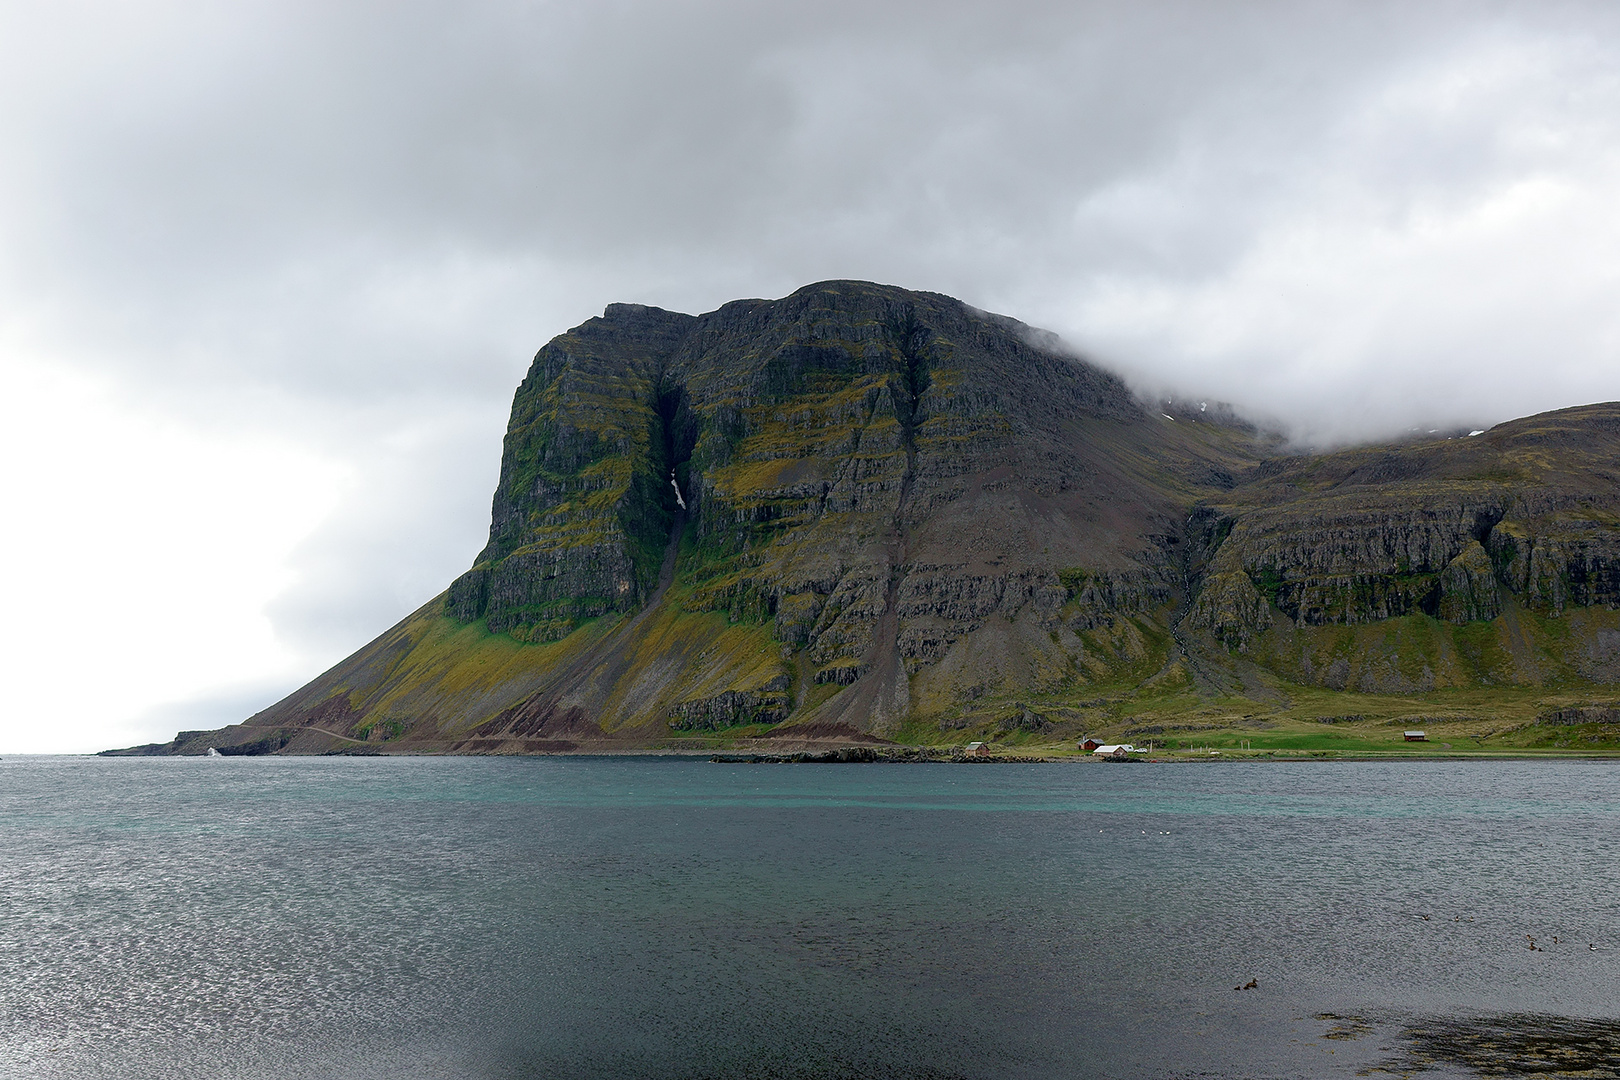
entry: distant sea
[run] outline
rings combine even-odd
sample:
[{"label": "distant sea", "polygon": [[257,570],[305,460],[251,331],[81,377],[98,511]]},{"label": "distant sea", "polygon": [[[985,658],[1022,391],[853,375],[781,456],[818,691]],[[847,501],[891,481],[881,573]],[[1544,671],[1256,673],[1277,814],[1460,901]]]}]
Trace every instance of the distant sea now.
[{"label": "distant sea", "polygon": [[7,758],[0,762],[0,1076],[11,1078],[647,1078],[1352,1077],[1371,1067],[1424,1076],[1620,1074],[1620,767],[1603,762],[971,765],[726,765],[671,758]]}]

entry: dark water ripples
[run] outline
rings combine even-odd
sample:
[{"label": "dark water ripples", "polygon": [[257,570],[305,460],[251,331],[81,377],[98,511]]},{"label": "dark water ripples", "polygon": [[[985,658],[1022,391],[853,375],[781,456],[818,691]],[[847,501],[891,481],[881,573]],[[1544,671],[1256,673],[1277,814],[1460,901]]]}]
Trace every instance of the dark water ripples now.
[{"label": "dark water ripples", "polygon": [[[658,1077],[1329,1076],[1387,1067],[1439,1076],[1516,1075],[1512,1046],[1540,1046],[1534,1033],[1573,1023],[1592,1046],[1620,1010],[1620,773],[1591,763],[1236,764],[1122,768],[1095,766],[723,766],[667,759],[37,759],[0,761],[0,1075],[23,1077]],[[1451,1053],[1471,1027],[1494,1035],[1495,1058]]]}]

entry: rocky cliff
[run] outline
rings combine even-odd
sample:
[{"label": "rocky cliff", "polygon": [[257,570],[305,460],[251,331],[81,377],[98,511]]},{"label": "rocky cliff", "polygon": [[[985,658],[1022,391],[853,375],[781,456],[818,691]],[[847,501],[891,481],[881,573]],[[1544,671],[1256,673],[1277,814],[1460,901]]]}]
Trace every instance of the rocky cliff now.
[{"label": "rocky cliff", "polygon": [[[1264,462],[1248,482],[1197,509],[1220,540],[1205,546],[1203,583],[1192,624],[1291,680],[1383,693],[1466,685],[1537,685],[1620,681],[1620,639],[1613,616],[1620,603],[1620,406],[1611,402],[1512,421],[1481,435]],[[1403,634],[1433,639],[1429,647],[1397,642]]]},{"label": "rocky cliff", "polygon": [[1597,405],[1516,421],[1480,435],[1307,456],[1215,409],[1140,403],[1118,378],[1064,351],[1050,336],[943,296],[857,282],[822,282],[775,301],[741,300],[699,317],[619,304],[542,347],[514,398],[487,546],[446,592],[346,661],[241,726],[183,736],[157,751],[199,752],[211,745],[288,752],[371,747],[484,753],[650,746],[705,733],[805,741],[820,737],[944,741],[971,731],[1012,737],[1079,729],[1124,700],[1156,695],[1189,706],[1284,709],[1299,688],[1413,694],[1450,687],[1592,685],[1620,680],[1620,405]]}]

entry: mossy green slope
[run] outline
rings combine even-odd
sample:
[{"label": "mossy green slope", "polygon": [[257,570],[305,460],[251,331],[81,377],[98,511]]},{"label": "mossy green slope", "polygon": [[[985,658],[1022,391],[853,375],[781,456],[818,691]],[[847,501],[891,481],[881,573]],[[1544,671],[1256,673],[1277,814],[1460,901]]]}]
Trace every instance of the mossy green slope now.
[{"label": "mossy green slope", "polygon": [[824,282],[777,301],[739,301],[700,317],[620,304],[543,347],[514,399],[488,544],[472,568],[438,598],[325,675],[239,727],[189,735],[166,749],[194,752],[207,745],[491,752],[644,747],[738,737],[1049,740],[1090,728],[1173,727],[1177,717],[1291,715],[1342,694],[1368,716],[1362,697],[1484,692],[1605,694],[1620,668],[1620,406],[1595,406],[1516,421],[1478,437],[1289,457],[1264,433],[1201,408],[1143,407],[1117,378],[1063,352],[1041,333],[942,296],[858,282]]}]

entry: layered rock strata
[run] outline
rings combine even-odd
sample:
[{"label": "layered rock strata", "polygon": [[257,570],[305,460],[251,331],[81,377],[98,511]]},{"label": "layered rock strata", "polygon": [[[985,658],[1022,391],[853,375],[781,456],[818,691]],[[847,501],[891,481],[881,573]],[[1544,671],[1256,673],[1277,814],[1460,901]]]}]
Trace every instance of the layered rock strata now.
[{"label": "layered rock strata", "polygon": [[[1615,608],[1620,597],[1620,408],[1603,404],[1511,422],[1481,435],[1391,449],[1349,451],[1320,457],[1266,462],[1253,483],[1236,488],[1217,504],[1224,535],[1209,560],[1209,584],[1197,612],[1198,622],[1232,640],[1250,640],[1278,612],[1298,625],[1362,625],[1420,613],[1458,625],[1495,619],[1510,604],[1553,616],[1573,607]],[[1250,587],[1268,602],[1257,607],[1247,597]]]}]

